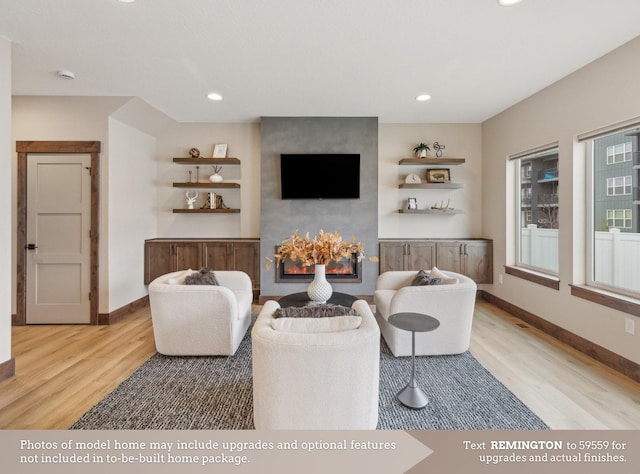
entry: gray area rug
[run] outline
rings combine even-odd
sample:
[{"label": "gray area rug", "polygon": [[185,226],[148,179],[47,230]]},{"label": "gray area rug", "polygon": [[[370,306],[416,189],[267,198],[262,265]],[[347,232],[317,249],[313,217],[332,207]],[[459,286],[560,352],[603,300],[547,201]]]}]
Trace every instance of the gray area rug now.
[{"label": "gray area rug", "polygon": [[[112,392],[78,420],[70,429],[123,430],[146,429],[238,430],[253,429],[251,355],[250,327],[235,356],[228,357],[172,357],[155,354]],[[549,428],[514,395],[496,379],[468,352],[454,356],[416,357],[416,378],[429,397],[430,403],[422,410],[407,409],[394,396],[407,383],[412,362],[409,357],[394,358],[385,342],[381,338],[379,418],[378,429],[417,430],[540,430]]]}]

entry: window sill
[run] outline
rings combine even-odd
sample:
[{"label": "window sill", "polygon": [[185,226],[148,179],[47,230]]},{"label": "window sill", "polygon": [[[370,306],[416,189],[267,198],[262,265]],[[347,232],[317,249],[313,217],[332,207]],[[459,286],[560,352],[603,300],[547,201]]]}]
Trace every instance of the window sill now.
[{"label": "window sill", "polygon": [[572,296],[574,296],[621,311],[636,316],[640,316],[640,300],[628,297],[611,292],[583,285],[576,285],[570,284],[571,292]]},{"label": "window sill", "polygon": [[531,282],[556,290],[559,290],[560,286],[560,280],[556,278],[536,272],[518,267],[510,266],[505,266],[505,273]]}]

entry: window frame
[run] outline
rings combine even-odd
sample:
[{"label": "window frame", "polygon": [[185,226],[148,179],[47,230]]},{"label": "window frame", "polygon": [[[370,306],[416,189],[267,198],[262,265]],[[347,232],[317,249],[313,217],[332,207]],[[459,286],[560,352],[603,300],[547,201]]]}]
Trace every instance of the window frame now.
[{"label": "window frame", "polygon": [[[602,290],[621,297],[630,297],[636,299],[640,299],[640,291],[634,291],[630,289],[605,283],[594,279],[596,271],[595,264],[595,242],[596,238],[595,215],[595,189],[596,185],[595,180],[595,151],[594,142],[607,136],[616,134],[621,132],[630,131],[638,128],[638,123],[626,127],[620,127],[611,130],[606,133],[595,134],[584,138],[586,154],[586,184],[585,188],[586,194],[585,198],[586,210],[586,233],[585,260],[586,264],[585,275],[585,282],[587,286],[598,290]],[[630,160],[613,163],[609,163],[609,155],[607,150],[606,161],[606,165],[615,164],[619,164]],[[625,142],[625,146],[632,141]]]},{"label": "window frame", "polygon": [[[514,162],[515,178],[515,227],[513,231],[515,235],[514,244],[515,255],[514,256],[514,268],[538,273],[542,276],[556,280],[559,276],[559,228],[557,229],[558,233],[558,255],[557,270],[537,266],[522,261],[522,247],[521,236],[523,221],[523,189],[523,185],[531,185],[536,179],[532,164],[528,169],[528,173],[523,173],[523,161],[528,160],[543,159],[548,156],[557,155],[559,160],[559,144],[557,142],[528,151],[511,156],[510,160]],[[532,190],[528,188],[527,196],[531,203],[527,210],[531,214],[534,206],[537,206],[537,201],[533,203]],[[559,176],[557,168],[553,170],[556,172],[557,183],[555,192],[558,193],[559,181]],[[560,206],[558,199],[558,210]]]},{"label": "window frame", "polygon": [[[623,176],[619,176],[606,178],[607,180],[607,196],[623,196],[632,194],[632,175],[627,175]],[[623,180],[621,185],[616,184],[616,180]],[[621,188],[622,188],[622,193],[616,193],[615,190]],[[626,183],[628,179],[628,184]],[[614,184],[609,184],[612,182]],[[626,191],[628,187],[628,192]]]},{"label": "window frame", "polygon": [[[607,225],[609,228],[628,229],[632,228],[633,220],[633,209],[606,209],[606,215]],[[622,218],[619,218],[614,215],[618,212],[622,212],[624,213]],[[623,224],[622,226],[616,224],[617,220],[622,220]],[[610,212],[614,214],[612,218],[608,217]],[[613,225],[609,225],[609,220],[613,220]],[[626,221],[630,221],[628,226],[624,225]],[[627,212],[629,213],[629,217],[627,217]]]}]

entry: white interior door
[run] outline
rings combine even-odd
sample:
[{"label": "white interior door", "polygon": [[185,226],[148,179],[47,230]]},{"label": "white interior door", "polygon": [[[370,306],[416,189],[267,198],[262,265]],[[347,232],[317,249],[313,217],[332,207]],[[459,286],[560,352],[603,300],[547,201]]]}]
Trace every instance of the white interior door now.
[{"label": "white interior door", "polygon": [[90,214],[91,210],[90,179],[91,154],[33,154],[27,161],[27,199],[26,320],[27,324],[90,323]]}]

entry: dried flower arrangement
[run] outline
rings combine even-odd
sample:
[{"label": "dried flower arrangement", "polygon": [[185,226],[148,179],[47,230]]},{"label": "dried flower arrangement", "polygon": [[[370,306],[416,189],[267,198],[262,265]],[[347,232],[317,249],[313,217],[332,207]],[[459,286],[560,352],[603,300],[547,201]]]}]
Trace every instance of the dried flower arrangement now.
[{"label": "dried flower arrangement", "polygon": [[[344,258],[351,257],[353,253],[357,253],[358,263],[365,257],[364,244],[360,242],[356,242],[353,235],[349,241],[344,240],[338,231],[331,233],[320,230],[319,235],[315,236],[311,238],[308,232],[305,236],[301,236],[297,229],[292,235],[283,241],[274,254],[277,266],[282,261],[287,258],[293,261],[297,261],[301,262],[303,266],[309,266],[317,264],[322,264],[326,265],[332,261],[337,262]],[[271,267],[273,260],[267,256],[268,263],[267,270]],[[377,262],[378,258],[376,256],[367,258],[373,262]]]}]

